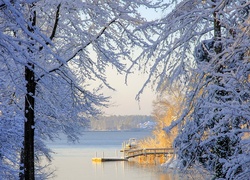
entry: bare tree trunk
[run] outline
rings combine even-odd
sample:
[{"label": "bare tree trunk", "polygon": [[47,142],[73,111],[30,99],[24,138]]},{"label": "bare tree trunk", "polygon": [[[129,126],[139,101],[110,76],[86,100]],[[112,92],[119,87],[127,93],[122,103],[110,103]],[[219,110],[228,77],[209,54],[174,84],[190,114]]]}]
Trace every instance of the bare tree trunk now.
[{"label": "bare tree trunk", "polygon": [[[25,102],[25,109],[24,138],[23,147],[21,150],[19,179],[22,180],[34,180],[35,178],[35,174],[34,152],[34,147],[35,115],[35,97],[34,99],[36,88],[37,82],[35,78],[34,68],[35,68],[34,64],[29,62],[25,68],[26,91]],[[61,4],[60,3],[57,7],[55,20],[52,32],[50,37],[51,41],[55,36],[58,24],[59,18],[60,8]],[[32,25],[31,28],[29,25],[28,29],[32,34],[34,31],[33,27],[36,25],[36,11],[33,11],[31,16],[30,17],[30,21]],[[28,49],[29,53],[33,54],[32,50]],[[32,6],[36,6],[33,3]],[[43,47],[40,47],[41,51]]]},{"label": "bare tree trunk", "polygon": [[[35,112],[34,114],[35,106],[35,100],[34,96],[35,96],[36,85],[34,69],[34,64],[30,62],[29,61],[25,67],[25,75],[26,87],[25,104],[24,115],[25,113],[24,132],[24,137],[23,148],[21,151],[21,165],[20,169],[22,170],[19,175],[20,180],[34,180],[35,178],[35,173],[34,152],[34,141],[35,119]],[[29,25],[28,30],[33,33],[34,31],[33,26],[35,26],[36,22],[36,12],[34,11],[31,16],[30,19],[32,26],[30,27]],[[28,49],[29,53],[32,54],[32,50]]]},{"label": "bare tree trunk", "polygon": [[[221,36],[221,31],[220,16],[218,12],[218,11],[215,10],[213,14],[214,22],[214,38],[216,43],[215,46],[214,51],[215,49],[216,54],[218,54],[222,52]],[[215,2],[216,2],[216,0],[212,0]]]},{"label": "bare tree trunk", "polygon": [[[217,138],[215,146],[213,150],[217,157],[215,161],[215,174],[216,178],[226,178],[226,174],[224,169],[223,171],[223,163],[219,161],[221,160],[219,159],[229,159],[235,152],[235,148],[239,141],[237,140],[233,140],[227,135],[226,134],[229,133],[230,129],[229,124],[224,123],[225,129],[228,129],[223,132],[225,135],[221,135]],[[215,10],[213,14],[214,22],[214,35],[215,43],[214,50],[218,56],[222,51],[222,47],[223,47],[221,40],[222,34],[221,30],[220,15],[216,9]],[[216,92],[219,102],[222,98],[221,97],[228,95],[228,91],[226,90],[219,90]],[[223,74],[224,72],[223,70],[224,68],[220,61],[221,61],[221,57],[219,55],[218,58],[218,67],[217,71],[219,74]],[[218,76],[215,83],[219,86],[223,88],[225,87],[224,81],[222,80],[222,76]],[[221,3],[225,3],[224,6],[226,6],[226,1],[220,0],[213,0],[214,3],[221,1]],[[220,123],[218,122],[224,117],[219,117],[215,118],[216,123]],[[237,171],[240,172],[242,168],[238,168]],[[221,108],[218,108],[217,111],[221,111]]]},{"label": "bare tree trunk", "polygon": [[20,156],[20,169],[19,176],[19,180],[24,180],[24,149],[22,146]]},{"label": "bare tree trunk", "polygon": [[34,69],[34,65],[29,63],[28,65],[31,67],[25,67],[25,79],[27,83],[26,85],[27,93],[25,97],[25,117],[26,119],[24,127],[24,174],[25,180],[31,180],[35,179],[34,160],[34,128],[35,122],[34,120],[35,116],[34,114],[35,102],[34,98],[36,86],[35,77],[33,69]]},{"label": "bare tree trunk", "polygon": [[[225,143],[229,143],[225,141],[227,137],[221,137],[223,138],[218,138],[216,141],[215,148],[214,146],[213,150],[217,157],[216,156],[215,163],[215,177],[218,178],[224,178],[225,176],[225,174],[223,172],[223,164],[219,162],[221,161],[219,159],[223,157],[226,158],[226,154],[228,149],[228,144]],[[214,23],[214,40],[215,42],[214,46],[214,50],[217,55],[221,53],[222,51],[221,36],[221,32],[220,15],[216,9],[215,10],[216,6],[213,6],[214,10],[215,9],[213,13]],[[216,71],[220,73],[223,73],[223,66],[221,65],[220,64],[220,57],[218,57],[217,63],[219,63],[218,65],[218,69]],[[219,75],[217,78],[216,76],[215,84],[216,84],[223,87],[223,85],[221,82],[221,78]],[[224,91],[218,91],[216,93],[218,97],[223,96],[224,96]],[[221,117],[218,117],[214,119],[215,121],[215,123],[219,123]],[[214,3],[218,2],[218,0],[213,0]],[[220,108],[216,110],[220,112]],[[224,155],[222,152],[223,150],[225,153]]]}]

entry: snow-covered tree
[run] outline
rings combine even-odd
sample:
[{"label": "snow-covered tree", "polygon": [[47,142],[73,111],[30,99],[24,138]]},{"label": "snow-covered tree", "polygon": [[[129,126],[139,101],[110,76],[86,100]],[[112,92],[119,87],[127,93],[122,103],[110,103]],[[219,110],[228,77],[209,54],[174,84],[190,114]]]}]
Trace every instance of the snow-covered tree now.
[{"label": "snow-covered tree", "polygon": [[151,4],[150,1],[140,0],[133,1],[127,0],[118,1],[114,0],[89,0],[85,1],[77,0],[70,1],[60,0],[0,0],[0,19],[1,23],[0,42],[0,48],[1,52],[0,61],[1,74],[0,79],[1,89],[0,104],[1,134],[0,159],[1,157],[0,167],[1,179],[17,179],[19,166],[17,163],[21,162],[20,179],[34,179],[35,173],[39,175],[39,169],[35,170],[34,163],[39,161],[40,155],[45,155],[50,158],[49,151],[43,143],[43,139],[53,139],[57,137],[59,132],[66,133],[70,139],[75,140],[90,116],[94,116],[101,113],[101,108],[107,106],[108,99],[99,91],[104,85],[110,88],[105,76],[106,67],[111,66],[121,73],[125,70],[126,63],[131,60],[131,46],[142,46],[144,39],[133,31],[136,26],[144,22],[137,10],[139,6],[153,8],[159,4]]},{"label": "snow-covered tree", "polygon": [[150,68],[150,74],[145,84],[154,81],[158,83],[158,87],[162,87],[162,84],[166,79],[182,81],[187,87],[187,99],[186,106],[181,117],[172,124],[170,128],[179,125],[179,134],[175,141],[175,145],[178,157],[182,161],[181,168],[193,167],[196,165],[204,167],[208,170],[218,179],[245,179],[249,177],[250,172],[249,167],[250,163],[249,154],[250,141],[249,136],[249,102],[250,98],[249,93],[249,46],[250,35],[249,30],[250,26],[249,19],[250,2],[243,0],[236,1],[232,0],[172,0],[169,4],[165,4],[166,8],[172,9],[171,12],[166,12],[167,15],[156,21],[153,20],[151,28],[147,27],[148,32],[155,35],[146,37],[150,43],[146,49],[138,59],[144,65]]}]

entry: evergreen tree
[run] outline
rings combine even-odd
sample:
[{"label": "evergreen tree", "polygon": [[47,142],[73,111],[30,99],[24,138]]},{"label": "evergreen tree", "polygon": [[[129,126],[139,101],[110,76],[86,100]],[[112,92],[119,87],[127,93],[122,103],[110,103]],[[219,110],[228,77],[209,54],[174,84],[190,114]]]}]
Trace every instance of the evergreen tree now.
[{"label": "evergreen tree", "polygon": [[[237,1],[229,0],[214,0],[210,1],[198,0],[185,0],[181,1],[173,1],[169,4],[165,4],[166,7],[171,7],[172,11],[157,21],[152,22],[152,27],[147,29],[158,35],[152,39],[148,49],[144,51],[143,55],[148,57],[147,61],[141,61],[150,67],[150,75],[145,85],[152,80],[157,83],[158,88],[162,87],[162,83],[167,79],[173,82],[176,80],[182,81],[186,86],[186,106],[180,118],[174,122],[167,130],[179,125],[179,134],[175,141],[175,146],[178,157],[181,161],[181,168],[187,168],[201,165],[212,173],[216,179],[239,179],[249,177],[249,135],[249,111],[249,37],[249,2],[242,0]],[[190,54],[194,52],[194,57]]]}]

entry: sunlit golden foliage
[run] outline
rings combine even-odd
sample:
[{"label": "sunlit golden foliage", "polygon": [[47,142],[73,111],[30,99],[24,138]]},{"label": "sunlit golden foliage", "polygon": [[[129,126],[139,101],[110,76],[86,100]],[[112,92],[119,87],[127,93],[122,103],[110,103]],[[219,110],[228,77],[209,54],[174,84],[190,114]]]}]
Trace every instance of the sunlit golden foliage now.
[{"label": "sunlit golden foliage", "polygon": [[140,141],[139,146],[143,148],[157,148],[168,147],[172,147],[172,144],[177,134],[177,127],[173,128],[170,133],[167,133],[162,129],[170,125],[172,121],[177,119],[182,109],[182,104],[184,97],[178,88],[174,88],[174,90],[170,91],[166,91],[157,97],[157,98],[153,103],[153,110],[152,114],[156,123],[157,123],[155,128],[152,132],[152,137],[149,137]]}]

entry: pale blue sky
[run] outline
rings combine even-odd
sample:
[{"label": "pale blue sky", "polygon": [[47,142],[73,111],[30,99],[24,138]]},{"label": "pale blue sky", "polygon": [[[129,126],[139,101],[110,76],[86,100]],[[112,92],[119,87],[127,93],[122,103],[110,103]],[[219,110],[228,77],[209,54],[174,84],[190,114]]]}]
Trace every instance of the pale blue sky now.
[{"label": "pale blue sky", "polygon": [[[128,85],[125,84],[125,76],[119,75],[114,70],[110,69],[107,75],[108,81],[112,87],[116,89],[116,91],[106,90],[105,95],[111,96],[111,102],[112,106],[105,110],[107,115],[151,115],[152,111],[152,103],[154,99],[155,101],[156,96],[154,92],[150,88],[146,88],[140,98],[140,102],[136,101],[135,97],[142,87],[148,75],[139,74],[138,72],[135,74],[130,74],[128,78]],[[140,10],[144,17],[148,19],[148,20],[152,20],[158,17],[162,16],[162,14],[149,9],[141,8]]]},{"label": "pale blue sky", "polygon": [[146,79],[146,75],[143,75],[138,73],[129,75],[128,80],[128,85],[125,84],[125,76],[119,75],[115,72],[111,70],[110,70],[107,75],[108,79],[109,82],[112,87],[116,89],[116,91],[106,90],[104,94],[112,96],[111,97],[111,102],[112,106],[111,106],[107,109],[105,111],[107,115],[150,115],[152,111],[152,101],[155,100],[155,95],[151,90],[150,88],[146,88],[144,92],[141,96],[140,102],[136,101],[135,98],[137,94],[141,88]]},{"label": "pale blue sky", "polygon": [[[151,115],[152,111],[152,102],[156,99],[156,95],[155,94],[150,88],[146,88],[141,96],[140,101],[140,102],[136,101],[135,98],[138,92],[139,92],[143,85],[147,77],[147,75],[143,75],[138,73],[134,74],[130,74],[128,78],[128,85],[125,84],[125,77],[121,75],[118,75],[114,70],[110,69],[107,76],[108,77],[108,81],[117,91],[113,92],[115,91],[108,90],[104,93],[111,96],[111,102],[112,106],[111,106],[107,109],[105,111],[107,115]],[[158,17],[162,16],[162,14],[149,9],[141,8],[141,13],[143,13],[143,16],[149,20],[152,20]]]}]

